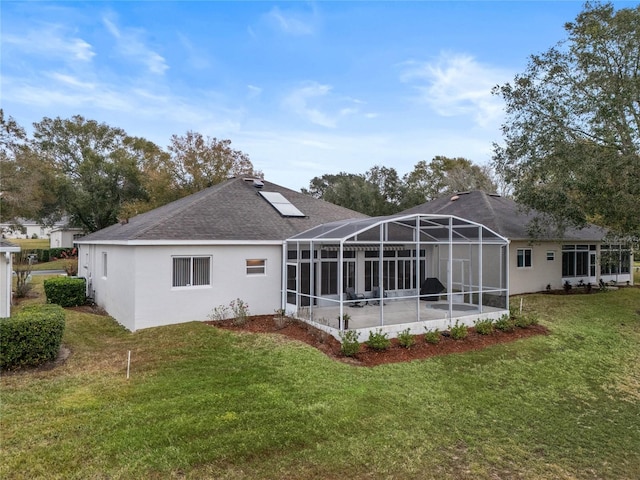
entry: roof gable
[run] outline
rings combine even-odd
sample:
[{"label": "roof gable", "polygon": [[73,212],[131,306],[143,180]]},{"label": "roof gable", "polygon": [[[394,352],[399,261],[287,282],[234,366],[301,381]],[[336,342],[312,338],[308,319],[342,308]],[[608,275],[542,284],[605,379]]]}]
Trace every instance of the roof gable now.
[{"label": "roof gable", "polygon": [[[266,181],[257,182],[235,178],[134,217],[125,222],[111,226],[82,238],[78,243],[92,243],[104,241],[161,241],[187,240],[202,241],[246,240],[282,240],[320,224],[350,218],[362,218],[366,215],[329,203]],[[259,192],[274,192],[281,195],[305,215],[295,217],[283,216]]]}]

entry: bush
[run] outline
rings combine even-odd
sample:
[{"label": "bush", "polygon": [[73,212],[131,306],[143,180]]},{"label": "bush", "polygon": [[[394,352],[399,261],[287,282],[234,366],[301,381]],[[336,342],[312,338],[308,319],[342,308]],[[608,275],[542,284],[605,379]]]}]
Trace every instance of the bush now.
[{"label": "bush", "polygon": [[44,289],[47,300],[47,303],[57,304],[63,307],[68,307],[84,305],[86,301],[86,287],[84,278],[60,277],[57,277],[44,280]]},{"label": "bush", "polygon": [[451,327],[450,328],[450,333],[451,337],[455,340],[461,340],[467,337],[468,333],[468,328],[467,326],[463,324],[459,324],[458,320],[456,320],[456,322],[455,326]]},{"label": "bush", "polygon": [[370,332],[369,337],[366,343],[368,347],[369,347],[375,350],[380,350],[380,351],[388,349],[391,345],[391,342],[386,333],[382,333],[381,329],[374,332]]},{"label": "bush", "polygon": [[348,330],[340,333],[341,343],[341,350],[342,354],[346,356],[351,357],[355,356],[358,352],[360,348],[360,343],[358,342],[359,332],[352,330]]},{"label": "bush", "polygon": [[13,317],[0,319],[0,369],[10,369],[25,366],[35,366],[57,358],[65,326],[65,312],[59,305],[32,305],[24,308]]},{"label": "bush", "polygon": [[440,343],[441,335],[438,329],[434,329],[436,330],[427,330],[425,334],[425,341],[428,343],[432,344],[436,344]]},{"label": "bush", "polygon": [[535,313],[529,313],[527,314],[520,314],[514,319],[514,323],[516,327],[523,328],[527,328],[534,325],[538,325],[538,319]]},{"label": "bush", "polygon": [[409,327],[408,329],[404,330],[398,334],[397,339],[398,337],[398,344],[404,348],[408,348],[415,344],[415,339],[413,335],[411,335]]},{"label": "bush", "polygon": [[475,328],[477,333],[483,335],[488,335],[493,333],[495,327],[493,322],[490,318],[485,320],[477,320],[475,323]]},{"label": "bush", "polygon": [[501,316],[498,320],[496,320],[494,324],[496,329],[505,332],[512,332],[515,328],[515,321],[508,315],[506,314]]},{"label": "bush", "polygon": [[237,299],[232,301],[229,306],[233,314],[233,324],[237,326],[243,326],[247,321],[249,314],[249,305],[241,299],[237,298]]}]

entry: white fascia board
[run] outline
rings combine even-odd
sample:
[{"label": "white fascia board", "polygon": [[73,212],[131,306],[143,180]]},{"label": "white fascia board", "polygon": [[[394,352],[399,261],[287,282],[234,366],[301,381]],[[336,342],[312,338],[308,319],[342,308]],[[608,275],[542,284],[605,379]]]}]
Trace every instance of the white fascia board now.
[{"label": "white fascia board", "polygon": [[280,240],[106,240],[98,241],[100,240],[87,241],[77,240],[74,244],[83,245],[111,245],[134,246],[236,246],[240,245],[244,246],[261,245],[274,245],[281,246],[286,241]]}]

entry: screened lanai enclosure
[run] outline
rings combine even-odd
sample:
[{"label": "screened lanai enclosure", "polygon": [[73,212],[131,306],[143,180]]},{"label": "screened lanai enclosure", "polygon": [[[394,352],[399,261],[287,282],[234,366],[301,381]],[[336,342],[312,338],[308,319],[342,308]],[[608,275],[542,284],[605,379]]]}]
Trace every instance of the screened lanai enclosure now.
[{"label": "screened lanai enclosure", "polygon": [[414,214],[339,221],[322,225],[296,235],[286,241],[283,298],[287,313],[328,332],[338,339],[341,331],[354,329],[364,333],[360,338],[363,342],[369,331],[382,330],[392,338],[407,328],[414,334],[425,333],[425,328],[444,330],[457,322],[471,326],[479,319],[496,319],[508,312],[508,241],[484,226],[458,217],[445,215]]}]

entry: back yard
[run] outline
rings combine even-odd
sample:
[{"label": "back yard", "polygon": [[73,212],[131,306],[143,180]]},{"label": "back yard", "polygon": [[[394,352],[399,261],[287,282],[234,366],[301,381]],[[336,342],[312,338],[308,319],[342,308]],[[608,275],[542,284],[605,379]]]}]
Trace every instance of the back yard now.
[{"label": "back yard", "polygon": [[[69,350],[67,360],[53,368],[2,374],[0,478],[114,478],[325,479],[342,478],[488,479],[503,478],[546,479],[593,478],[640,479],[640,288],[629,288],[611,292],[588,295],[526,295],[524,307],[537,312],[550,333],[478,351],[368,368],[356,367],[333,360],[312,347],[274,335],[239,333],[194,323],[145,330],[131,334],[108,317],[68,310],[64,344]],[[126,380],[127,351],[131,351],[131,378]]]}]

